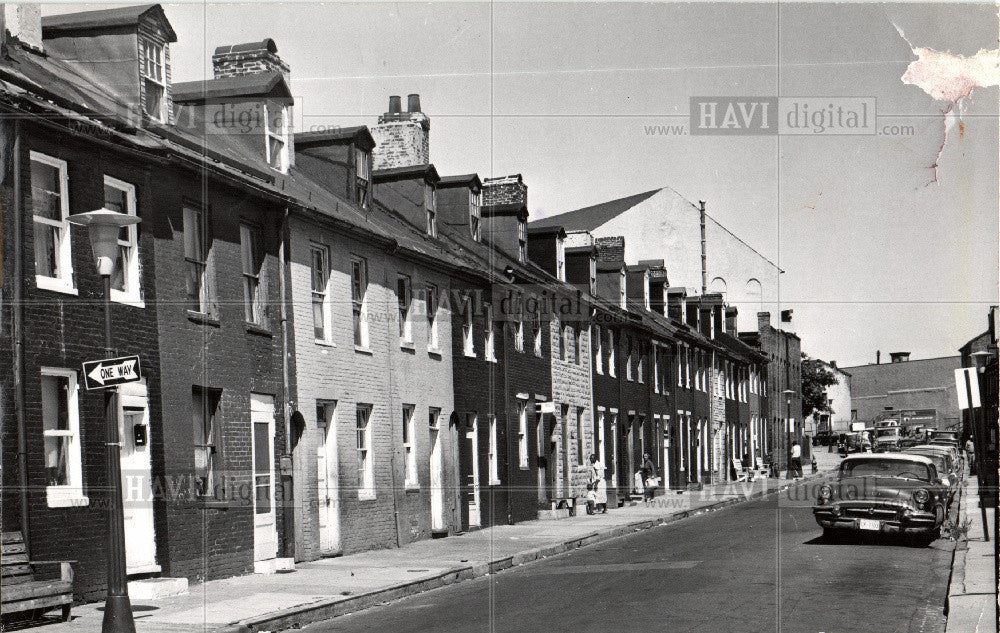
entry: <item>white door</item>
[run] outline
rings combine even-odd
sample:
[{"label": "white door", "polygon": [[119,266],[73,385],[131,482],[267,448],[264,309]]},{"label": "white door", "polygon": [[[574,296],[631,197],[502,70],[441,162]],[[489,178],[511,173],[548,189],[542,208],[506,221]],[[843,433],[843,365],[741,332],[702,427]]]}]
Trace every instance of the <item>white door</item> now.
[{"label": "white door", "polygon": [[480,507],[480,481],[479,464],[478,441],[478,417],[472,416],[470,429],[467,433],[467,437],[470,441],[470,445],[472,468],[472,487],[471,496],[469,500],[469,522],[470,526],[481,526]]},{"label": "white door", "polygon": [[323,554],[331,555],[341,552],[340,515],[338,465],[336,434],[335,411],[336,403],[317,404],[317,419],[319,427],[319,443],[317,447],[317,488],[318,514],[320,537],[320,549]]},{"label": "white door", "polygon": [[277,544],[276,513],[274,501],[275,486],[273,468],[274,436],[275,431],[274,418],[275,411],[273,397],[255,394],[251,394],[251,436],[254,495],[254,562],[272,559],[277,556]]},{"label": "white door", "polygon": [[430,465],[431,506],[432,520],[432,530],[441,532],[445,529],[444,506],[444,494],[442,446],[442,441],[440,435],[439,412],[432,409],[429,415]]},{"label": "white door", "polygon": [[121,442],[121,464],[127,575],[159,572],[161,568],[156,563],[156,552],[152,497],[152,485],[148,402],[145,381],[121,385],[119,395],[119,434]]}]

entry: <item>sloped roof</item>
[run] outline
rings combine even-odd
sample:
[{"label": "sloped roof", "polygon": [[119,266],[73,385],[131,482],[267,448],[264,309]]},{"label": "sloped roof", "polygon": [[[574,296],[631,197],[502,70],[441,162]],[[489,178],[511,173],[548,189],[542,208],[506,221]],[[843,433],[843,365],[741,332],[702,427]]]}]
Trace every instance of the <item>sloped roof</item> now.
[{"label": "sloped roof", "polygon": [[276,70],[262,73],[175,83],[171,85],[171,95],[174,102],[181,103],[207,102],[215,100],[248,97],[274,98],[287,105],[292,105],[294,100],[281,72]]},{"label": "sloped roof", "polygon": [[367,126],[362,125],[339,128],[333,128],[326,130],[295,133],[294,138],[297,149],[311,145],[344,142],[357,141],[360,146],[370,149],[375,146],[375,142]]},{"label": "sloped roof", "polygon": [[141,18],[150,11],[155,11],[162,24],[168,41],[173,42],[177,41],[176,35],[159,4],[147,4],[46,16],[42,18],[42,27],[43,37],[51,37],[64,32],[122,26],[137,25]]},{"label": "sloped roof", "polygon": [[528,227],[535,227],[562,226],[567,231],[593,230],[625,212],[661,191],[662,188],[637,194],[537,220],[530,222]]}]

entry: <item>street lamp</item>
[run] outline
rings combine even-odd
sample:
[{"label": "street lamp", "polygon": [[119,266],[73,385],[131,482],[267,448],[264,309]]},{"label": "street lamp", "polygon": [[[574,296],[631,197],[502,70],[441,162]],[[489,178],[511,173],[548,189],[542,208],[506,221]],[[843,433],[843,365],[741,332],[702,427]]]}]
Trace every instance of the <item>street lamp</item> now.
[{"label": "street lamp", "polygon": [[792,397],[797,393],[793,390],[787,389],[782,392],[786,398],[786,479],[790,479],[794,478],[794,474],[792,473],[790,457],[791,447],[791,418],[790,411]]},{"label": "street lamp", "polygon": [[[118,387],[111,387],[105,390],[105,412],[107,443],[107,475],[109,491],[108,516],[108,587],[101,633],[136,633],[127,587],[123,508],[120,462],[120,441],[118,429]],[[111,279],[120,250],[118,239],[121,229],[141,222],[138,217],[103,208],[95,211],[70,215],[67,219],[72,224],[87,227],[98,275],[102,277],[105,326],[105,350],[108,357],[112,356],[110,303]]]}]

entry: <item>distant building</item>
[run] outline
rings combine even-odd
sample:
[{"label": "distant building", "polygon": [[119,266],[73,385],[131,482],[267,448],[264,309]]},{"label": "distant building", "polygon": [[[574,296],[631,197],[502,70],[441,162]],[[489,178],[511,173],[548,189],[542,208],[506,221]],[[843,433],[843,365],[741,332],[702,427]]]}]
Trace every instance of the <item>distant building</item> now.
[{"label": "distant building", "polygon": [[837,380],[837,383],[826,388],[827,400],[831,410],[827,412],[814,412],[813,417],[814,426],[816,431],[831,431],[837,433],[849,432],[852,413],[851,388],[851,374],[838,367],[835,361],[820,361],[826,369],[832,373]]},{"label": "distant building", "polygon": [[903,427],[920,425],[938,428],[958,428],[960,419],[955,388],[954,370],[961,366],[961,356],[953,356],[909,361],[909,352],[891,353],[892,362],[842,368],[851,375],[851,400],[852,417],[859,421],[870,422],[887,419],[897,419]]}]

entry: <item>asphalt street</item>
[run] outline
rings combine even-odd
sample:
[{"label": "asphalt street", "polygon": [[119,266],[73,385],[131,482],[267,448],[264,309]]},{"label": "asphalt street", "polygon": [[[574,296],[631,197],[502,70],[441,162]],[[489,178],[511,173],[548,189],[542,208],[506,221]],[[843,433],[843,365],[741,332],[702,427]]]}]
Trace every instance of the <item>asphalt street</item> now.
[{"label": "asphalt street", "polygon": [[787,496],[766,498],[595,545],[490,576],[433,591],[307,627],[311,632],[499,632],[522,633],[563,631],[604,633],[649,631],[798,633],[803,632],[941,632],[945,622],[942,610],[947,589],[952,543],[942,539],[925,548],[891,539],[825,542],[807,503],[789,503],[800,491]]}]

